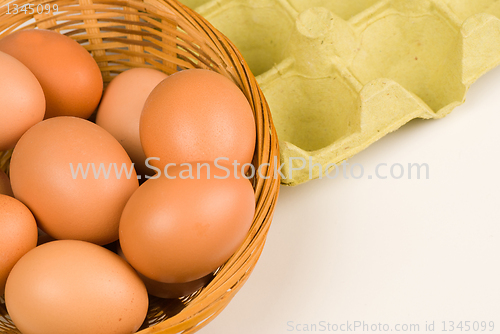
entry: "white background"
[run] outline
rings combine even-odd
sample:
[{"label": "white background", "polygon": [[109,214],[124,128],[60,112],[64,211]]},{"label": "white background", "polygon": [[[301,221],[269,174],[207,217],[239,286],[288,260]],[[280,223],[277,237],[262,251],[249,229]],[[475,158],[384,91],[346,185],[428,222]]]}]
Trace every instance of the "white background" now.
[{"label": "white background", "polygon": [[[500,332],[500,67],[479,79],[469,91],[466,103],[442,120],[416,120],[384,138],[350,160],[364,166],[366,176],[360,180],[338,178],[334,180],[318,180],[293,188],[282,187],[275,216],[263,254],[252,276],[222,314],[199,333],[205,334],[270,334],[293,333],[287,323],[302,324],[325,322],[341,324],[360,320],[370,324],[420,324],[421,332],[425,332],[425,322],[435,321],[435,332],[442,333],[442,321],[495,321],[495,334]],[[430,180],[367,179],[379,163],[427,163],[430,167]]]}]

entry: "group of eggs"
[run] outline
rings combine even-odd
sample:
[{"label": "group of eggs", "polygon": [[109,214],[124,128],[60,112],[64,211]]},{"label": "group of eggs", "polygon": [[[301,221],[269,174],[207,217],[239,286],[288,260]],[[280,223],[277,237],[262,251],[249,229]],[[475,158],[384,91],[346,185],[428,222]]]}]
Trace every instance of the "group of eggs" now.
[{"label": "group of eggs", "polygon": [[256,137],[255,121],[250,104],[240,89],[229,79],[212,71],[198,69],[184,70],[169,76],[151,68],[138,68],[127,70],[113,78],[103,94],[103,80],[97,61],[75,39],[52,31],[35,29],[13,32],[0,40],[0,151],[13,149],[8,176],[0,170],[0,296],[4,296],[9,315],[22,334],[61,333],[134,333],[142,325],[148,310],[148,294],[163,298],[176,298],[193,293],[211,280],[214,272],[232,256],[243,243],[251,226],[255,210],[255,194],[246,172],[253,159]]}]

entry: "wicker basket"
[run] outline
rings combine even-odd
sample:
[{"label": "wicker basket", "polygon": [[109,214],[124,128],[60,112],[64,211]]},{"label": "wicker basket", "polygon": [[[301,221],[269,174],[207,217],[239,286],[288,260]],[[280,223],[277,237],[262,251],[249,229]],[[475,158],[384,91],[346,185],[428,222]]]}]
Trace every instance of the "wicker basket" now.
[{"label": "wicker basket", "polygon": [[[100,67],[105,84],[122,71],[136,67],[150,67],[171,74],[181,69],[202,68],[218,72],[233,80],[247,96],[254,112],[257,130],[257,144],[254,159],[254,165],[269,164],[264,178],[257,175],[254,180],[256,203],[256,212],[251,230],[243,245],[224,266],[220,268],[209,285],[191,296],[178,300],[166,300],[151,298],[149,312],[140,334],[163,333],[194,333],[208,323],[220,313],[248,278],[262,251],[273,214],[279,190],[279,178],[276,174],[279,157],[278,141],[267,103],[251,72],[240,54],[229,40],[193,11],[173,0],[145,0],[141,1],[101,0],[54,0],[44,1],[16,0],[9,5],[12,13],[13,3],[19,6],[32,3],[36,13],[7,14],[7,0],[0,0],[0,38],[18,29],[38,28],[55,30],[76,40],[92,53]],[[3,302],[0,296],[0,333],[19,333],[8,317]],[[39,4],[58,6],[58,12],[37,14],[36,9]],[[0,156],[0,169],[7,171],[11,152],[2,152]]]}]

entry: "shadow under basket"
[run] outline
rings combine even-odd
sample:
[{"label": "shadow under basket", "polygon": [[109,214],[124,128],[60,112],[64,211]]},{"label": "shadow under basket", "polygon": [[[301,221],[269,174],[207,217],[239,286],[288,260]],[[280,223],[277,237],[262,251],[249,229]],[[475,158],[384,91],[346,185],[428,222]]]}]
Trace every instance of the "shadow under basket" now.
[{"label": "shadow under basket", "polygon": [[[221,312],[248,279],[262,251],[272,218],[278,196],[280,180],[278,175],[279,153],[278,140],[268,105],[253,75],[239,52],[229,40],[193,11],[173,0],[146,0],[142,1],[96,0],[15,1],[10,3],[10,7],[34,4],[35,13],[21,11],[17,14],[7,14],[7,1],[0,0],[0,39],[17,30],[36,28],[54,30],[75,40],[91,52],[100,67],[105,85],[121,72],[135,67],[149,67],[171,74],[183,69],[198,68],[213,70],[231,79],[245,94],[254,112],[257,132],[256,150],[253,162],[255,166],[267,166],[253,180],[256,203],[256,211],[251,229],[244,243],[226,264],[219,268],[210,284],[190,296],[174,300],[167,300],[151,297],[148,314],[139,334],[153,334],[194,333],[207,324]],[[3,300],[0,296],[0,333],[19,333],[8,316]],[[8,172],[10,152],[0,152],[0,168]],[[37,14],[37,7],[40,3],[44,8],[52,7],[49,14],[45,8],[41,14]]]}]

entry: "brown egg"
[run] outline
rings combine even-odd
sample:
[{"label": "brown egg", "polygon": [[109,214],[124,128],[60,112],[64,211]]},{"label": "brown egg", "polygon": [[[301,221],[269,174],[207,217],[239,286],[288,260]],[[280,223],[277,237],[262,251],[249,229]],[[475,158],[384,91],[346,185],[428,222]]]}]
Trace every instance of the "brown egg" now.
[{"label": "brown egg", "polygon": [[[179,298],[181,297],[190,295],[200,289],[212,280],[214,276],[211,274],[194,281],[183,283],[164,283],[158,282],[148,278],[137,271],[139,276],[144,283],[146,287],[149,294],[156,297],[167,299]],[[118,247],[117,254],[121,257],[126,260],[121,247]]]},{"label": "brown egg", "polygon": [[198,179],[195,164],[193,172],[194,179],[182,179],[187,169],[180,167],[168,168],[169,176],[176,179],[170,179],[164,176],[146,181],[132,196],[124,209],[120,223],[120,243],[124,254],[131,265],[142,274],[153,280],[164,283],[184,283],[199,279],[213,272],[226,261],[238,248],[246,237],[253,220],[255,205],[254,193],[251,184],[247,179],[233,175],[217,180],[215,176],[224,177],[227,173],[209,163],[210,169],[210,178],[207,177],[207,167],[203,168]]},{"label": "brown egg", "polygon": [[43,91],[38,81],[30,70],[18,60],[6,53],[0,52],[0,151],[12,149],[23,134],[33,125],[43,120],[45,112],[45,99]]},{"label": "brown egg", "polygon": [[8,177],[1,169],[0,172],[0,194],[1,194],[13,197],[14,196],[12,190],[9,178]]},{"label": "brown egg", "polygon": [[67,333],[76,334],[129,334],[138,330],[146,317],[148,306],[148,298],[145,286],[132,268],[121,258],[109,250],[83,241],[63,240],[48,243],[38,247],[27,253],[14,267],[7,281],[5,292],[5,299],[8,312],[14,323],[23,334]]},{"label": "brown egg", "polygon": [[57,117],[37,124],[25,133],[14,150],[11,160],[10,171],[12,188],[15,196],[28,206],[35,216],[42,230],[56,239],[73,239],[87,241],[102,245],[115,241],[118,237],[118,227],[121,213],[128,199],[138,187],[137,175],[126,152],[113,136],[95,124],[79,118],[69,117]]},{"label": "brown egg", "polygon": [[184,162],[201,161],[214,161],[220,157],[229,158],[231,163],[236,160],[243,165],[252,161],[255,146],[256,132],[252,110],[247,99],[240,89],[231,81],[222,75],[206,70],[185,70],[172,75],[160,83],[152,92],[145,104],[141,118],[140,129],[140,135],[142,146],[148,158],[160,158],[149,163],[162,169],[169,163],[179,164]]},{"label": "brown egg", "polygon": [[87,119],[96,109],[102,95],[103,85],[102,77],[98,66],[91,55],[75,41],[68,37],[52,31],[36,29],[31,30],[23,30],[12,33],[0,39],[0,50],[16,58],[30,69],[41,84],[46,98],[46,109],[45,118],[60,116],[75,116]]},{"label": "brown egg", "polygon": [[147,168],[145,164],[146,157],[142,148],[139,135],[139,123],[144,103],[151,92],[167,75],[157,70],[146,68],[136,68],[125,71],[114,78],[106,89],[99,107],[96,120],[97,124],[102,127],[110,133],[122,144],[134,163],[138,174],[143,175],[153,175],[152,170]]},{"label": "brown egg", "polygon": [[36,222],[32,214],[27,207],[17,200],[8,196],[0,195],[0,296],[3,296],[6,280],[11,270],[20,258],[37,245],[37,227]]}]

